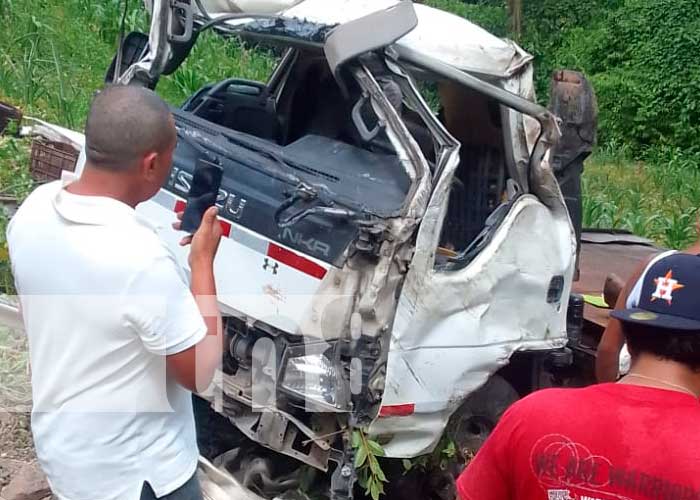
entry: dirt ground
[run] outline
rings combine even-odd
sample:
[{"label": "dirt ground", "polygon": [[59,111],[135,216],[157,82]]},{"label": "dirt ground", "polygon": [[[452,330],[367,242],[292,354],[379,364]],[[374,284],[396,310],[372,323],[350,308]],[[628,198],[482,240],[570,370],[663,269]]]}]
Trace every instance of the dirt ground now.
[{"label": "dirt ground", "polygon": [[35,455],[31,433],[29,411],[31,399],[26,338],[23,332],[0,327],[0,490],[22,465],[35,459]]},{"label": "dirt ground", "polygon": [[28,413],[10,413],[2,411],[0,414],[0,490],[7,484],[12,477],[24,464],[35,460],[35,455],[30,427],[30,418]]}]

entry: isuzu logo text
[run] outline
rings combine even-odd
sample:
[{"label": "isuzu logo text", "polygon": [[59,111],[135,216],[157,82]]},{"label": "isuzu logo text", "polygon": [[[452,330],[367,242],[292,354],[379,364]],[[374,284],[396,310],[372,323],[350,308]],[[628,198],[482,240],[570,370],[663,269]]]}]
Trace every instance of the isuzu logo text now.
[{"label": "isuzu logo text", "polygon": [[[219,189],[216,203],[223,211],[222,215],[227,216],[235,220],[240,220],[248,200],[236,194],[223,189]],[[186,197],[190,189],[193,174],[177,167],[173,167],[168,181],[167,186],[177,193]]]}]

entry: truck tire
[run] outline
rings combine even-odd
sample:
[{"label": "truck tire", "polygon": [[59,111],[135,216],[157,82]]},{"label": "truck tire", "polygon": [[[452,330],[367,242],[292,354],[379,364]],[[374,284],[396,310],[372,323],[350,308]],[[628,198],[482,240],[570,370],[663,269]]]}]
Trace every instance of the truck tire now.
[{"label": "truck tire", "polygon": [[470,457],[481,447],[496,425],[501,416],[509,406],[519,399],[519,395],[509,382],[499,375],[493,375],[483,386],[469,396],[455,412],[450,419],[446,428],[446,434],[453,442],[464,458]]}]

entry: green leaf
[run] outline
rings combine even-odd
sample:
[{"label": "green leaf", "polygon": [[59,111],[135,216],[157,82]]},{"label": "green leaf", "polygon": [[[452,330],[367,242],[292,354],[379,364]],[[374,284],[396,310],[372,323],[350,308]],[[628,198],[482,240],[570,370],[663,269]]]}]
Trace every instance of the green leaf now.
[{"label": "green leaf", "polygon": [[373,475],[377,475],[381,472],[381,468],[377,459],[372,455],[368,455],[370,469]]},{"label": "green leaf", "polygon": [[402,462],[403,467],[406,472],[410,471],[413,467],[413,463],[408,459],[403,459]]},{"label": "green leaf", "polygon": [[455,457],[457,453],[457,450],[454,442],[450,441],[446,447],[442,450],[442,453],[448,457],[451,458]]},{"label": "green leaf", "polygon": [[360,447],[362,443],[362,440],[361,435],[359,430],[354,430],[352,434],[352,447],[356,449]]},{"label": "green leaf", "polygon": [[358,482],[365,490],[367,495],[376,500],[384,493],[383,483],[388,481],[384,472],[377,458],[384,455],[384,450],[378,442],[368,439],[363,430],[359,429],[352,432],[352,443],[355,449],[355,455],[354,462],[358,477]]},{"label": "green leaf", "polygon": [[355,457],[354,463],[356,468],[359,468],[363,466],[368,456],[367,449],[368,448],[363,447],[359,447],[356,452]]},{"label": "green leaf", "polygon": [[373,500],[379,500],[380,495],[381,493],[380,488],[380,484],[376,482],[373,481],[370,486],[370,496],[371,496]]},{"label": "green leaf", "polygon": [[383,448],[380,444],[375,441],[368,439],[367,440],[367,444],[372,454],[376,456],[384,456],[385,452]]},{"label": "green leaf", "polygon": [[368,490],[369,475],[369,471],[367,468],[363,468],[359,470],[357,474],[358,482],[361,486],[367,490]]},{"label": "green leaf", "polygon": [[362,485],[365,489],[365,495],[370,495],[370,492],[373,481],[371,477],[367,477],[365,482],[364,485]]},{"label": "green leaf", "polygon": [[381,468],[381,466],[376,472],[376,477],[379,481],[384,482],[388,482],[387,478],[386,478],[385,474]]}]

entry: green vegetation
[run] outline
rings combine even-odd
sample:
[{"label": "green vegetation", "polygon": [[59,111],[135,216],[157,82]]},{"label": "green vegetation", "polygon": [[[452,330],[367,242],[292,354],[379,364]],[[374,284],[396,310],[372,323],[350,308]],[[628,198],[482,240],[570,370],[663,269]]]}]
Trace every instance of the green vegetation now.
[{"label": "green vegetation", "polygon": [[[82,128],[92,94],[104,84],[104,75],[115,53],[124,0],[105,0],[98,2],[86,0],[0,0],[0,20],[3,26],[3,35],[0,39],[0,100],[7,100],[22,107],[27,115],[36,116],[72,128]],[[191,56],[174,75],[162,78],[157,91],[171,104],[179,104],[194,91],[204,84],[235,75],[242,78],[265,79],[274,66],[274,57],[265,51],[249,49],[236,40],[226,41],[207,32],[197,43]],[[132,0],[125,21],[126,30],[148,31],[148,16],[140,0]]]},{"label": "green vegetation", "polygon": [[31,405],[31,393],[28,361],[27,339],[25,333],[0,326],[0,382],[0,408],[6,411],[26,411]]},{"label": "green vegetation", "polygon": [[28,170],[29,156],[29,139],[17,139],[0,136],[0,293],[13,293],[14,287],[10,271],[5,233],[7,218],[3,212],[2,203],[5,201],[22,200],[34,186]]},{"label": "green vegetation", "polygon": [[595,227],[625,229],[650,238],[667,248],[685,248],[698,239],[696,224],[700,203],[700,172],[696,163],[677,150],[675,155],[664,152],[662,158],[651,158],[648,162],[634,161],[600,152],[587,164],[584,179],[583,222],[585,227]]},{"label": "green vegetation", "polygon": [[[691,153],[700,151],[700,143],[696,140],[700,127],[700,108],[697,104],[697,96],[700,90],[700,60],[696,55],[700,45],[700,3],[693,0],[523,0],[523,30],[518,42],[535,56],[537,93],[544,102],[547,98],[550,76],[553,70],[561,68],[580,70],[590,78],[598,96],[600,111],[600,137],[602,145],[614,147],[635,158],[646,158],[649,149],[679,148]],[[495,33],[507,35],[508,20],[505,0],[427,0],[423,2],[461,15]]]},{"label": "green vegetation", "polygon": [[[601,112],[601,141],[607,144],[623,145],[636,157],[646,157],[649,149],[678,148],[691,152],[700,152],[697,136],[700,131],[700,109],[697,105],[697,96],[700,89],[700,61],[696,55],[700,45],[700,3],[694,0],[646,0],[606,1],[599,0],[590,2],[599,6],[591,10],[595,15],[585,22],[564,29],[562,38],[548,55],[543,66],[566,67],[582,70],[589,75],[598,95]],[[577,2],[559,1],[558,5]]]},{"label": "green vegetation", "polygon": [[432,453],[416,457],[412,459],[403,459],[402,462],[405,473],[415,469],[419,469],[424,472],[449,469],[448,468],[456,462],[462,463],[469,462],[473,457],[472,451],[468,452],[468,456],[460,456],[460,452],[457,448],[456,444],[447,435],[443,435],[443,437],[435,448]]},{"label": "green vegetation", "polygon": [[384,494],[384,483],[388,481],[379,462],[379,457],[383,457],[385,453],[381,445],[367,436],[363,430],[359,429],[353,431],[352,438],[352,445],[355,451],[355,459],[354,463],[357,470],[359,484],[365,489],[366,495],[370,496],[373,500],[378,500],[380,496]]},{"label": "green vegetation", "polygon": [[463,17],[478,25],[497,36],[504,37],[508,36],[508,17],[504,1],[473,1],[451,0],[425,0],[420,2],[433,7],[450,12]]}]

